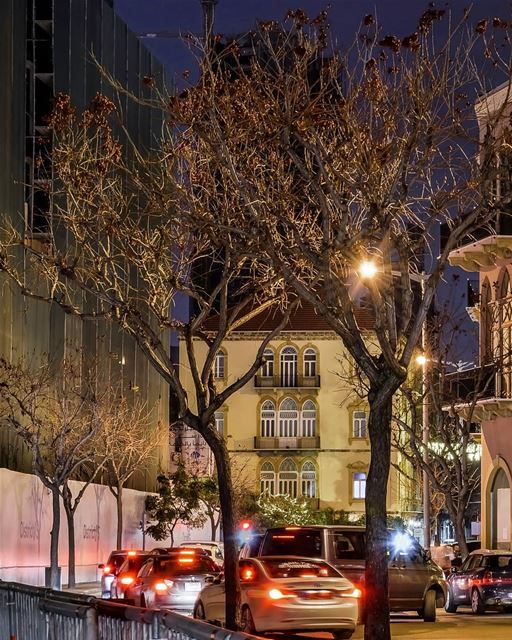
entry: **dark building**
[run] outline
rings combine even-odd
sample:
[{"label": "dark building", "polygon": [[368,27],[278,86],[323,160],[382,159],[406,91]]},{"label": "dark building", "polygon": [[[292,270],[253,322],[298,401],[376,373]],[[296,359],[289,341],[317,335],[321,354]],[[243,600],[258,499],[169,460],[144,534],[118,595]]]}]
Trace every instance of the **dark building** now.
[{"label": "dark building", "polygon": [[[49,160],[52,142],[47,120],[55,97],[60,92],[68,94],[78,111],[86,107],[98,91],[112,97],[123,116],[130,135],[141,147],[149,148],[159,133],[161,122],[158,115],[124,95],[115,96],[110,84],[100,73],[97,62],[133,94],[148,97],[148,86],[143,81],[144,75],[162,79],[164,71],[114,11],[112,0],[1,0],[0,5],[0,65],[3,87],[0,93],[0,215],[3,221],[11,224],[31,242],[44,244],[52,217],[51,203],[46,186],[52,178],[52,168]],[[131,339],[114,325],[83,322],[65,315],[60,309],[27,299],[10,288],[5,276],[0,276],[1,293],[0,316],[0,355],[8,359],[50,354],[53,361],[64,357],[70,341],[99,363],[103,375],[121,386],[124,394],[137,393],[149,407],[156,407],[155,416],[163,425],[168,424],[168,388],[150,366]],[[30,456],[19,441],[0,422],[0,466],[19,471],[31,472]],[[136,475],[133,488],[148,489],[154,487],[155,469]],[[164,433],[160,444],[158,467],[165,469],[168,465],[168,437]]]}]

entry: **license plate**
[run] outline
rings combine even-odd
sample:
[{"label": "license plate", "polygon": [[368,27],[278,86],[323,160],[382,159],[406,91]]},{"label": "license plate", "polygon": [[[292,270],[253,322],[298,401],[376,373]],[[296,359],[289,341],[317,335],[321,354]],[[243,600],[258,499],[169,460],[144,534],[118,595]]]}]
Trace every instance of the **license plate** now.
[{"label": "license plate", "polygon": [[201,584],[198,582],[186,582],[185,585],[185,591],[197,592],[200,591]]},{"label": "license plate", "polygon": [[303,593],[303,597],[306,599],[329,599],[333,597],[333,593],[329,591],[309,591]]}]

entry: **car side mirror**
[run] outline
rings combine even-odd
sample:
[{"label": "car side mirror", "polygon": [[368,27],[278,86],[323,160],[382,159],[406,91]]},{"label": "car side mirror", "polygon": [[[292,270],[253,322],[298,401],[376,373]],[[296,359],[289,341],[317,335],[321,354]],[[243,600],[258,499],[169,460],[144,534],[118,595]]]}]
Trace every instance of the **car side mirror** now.
[{"label": "car side mirror", "polygon": [[98,569],[104,569],[105,565],[104,563],[100,563],[102,564],[98,564]]},{"label": "car side mirror", "polygon": [[224,577],[224,575],[225,574],[221,573],[212,580],[213,584],[219,584],[223,581]]},{"label": "car side mirror", "polygon": [[211,575],[206,575],[204,578],[204,582],[207,583],[214,583],[215,579],[216,579],[215,576]]}]

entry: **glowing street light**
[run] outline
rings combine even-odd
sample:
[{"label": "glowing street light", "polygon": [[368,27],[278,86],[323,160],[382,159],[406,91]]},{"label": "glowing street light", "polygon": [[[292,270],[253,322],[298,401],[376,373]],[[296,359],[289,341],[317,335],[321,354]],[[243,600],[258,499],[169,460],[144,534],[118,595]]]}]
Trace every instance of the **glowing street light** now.
[{"label": "glowing street light", "polygon": [[423,354],[419,354],[416,358],[416,363],[421,366],[425,366],[427,363],[427,357]]},{"label": "glowing street light", "polygon": [[376,265],[373,261],[365,260],[360,265],[358,270],[361,278],[366,279],[370,279],[376,276],[378,270]]}]

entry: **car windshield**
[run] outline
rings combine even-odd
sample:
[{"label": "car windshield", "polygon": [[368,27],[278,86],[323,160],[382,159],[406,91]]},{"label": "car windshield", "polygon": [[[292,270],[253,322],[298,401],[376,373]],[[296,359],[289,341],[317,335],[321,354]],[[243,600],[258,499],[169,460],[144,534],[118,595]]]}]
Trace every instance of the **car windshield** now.
[{"label": "car windshield", "polygon": [[262,549],[261,555],[292,555],[310,557],[322,557],[322,545],[321,532],[317,530],[300,529],[294,530],[284,530],[274,532],[270,532],[265,538]]},{"label": "car windshield", "polygon": [[316,577],[314,578],[331,577],[341,577],[341,574],[333,567],[323,562],[311,562],[299,560],[269,560],[262,561],[268,574],[273,578]]},{"label": "car windshield", "polygon": [[204,574],[218,571],[217,566],[207,557],[202,556],[200,557],[194,557],[174,558],[158,560],[155,563],[155,573],[159,575],[172,575],[176,576],[194,574]]},{"label": "car windshield", "polygon": [[485,564],[489,569],[494,570],[508,569],[512,571],[512,555],[497,555],[487,556]]}]

